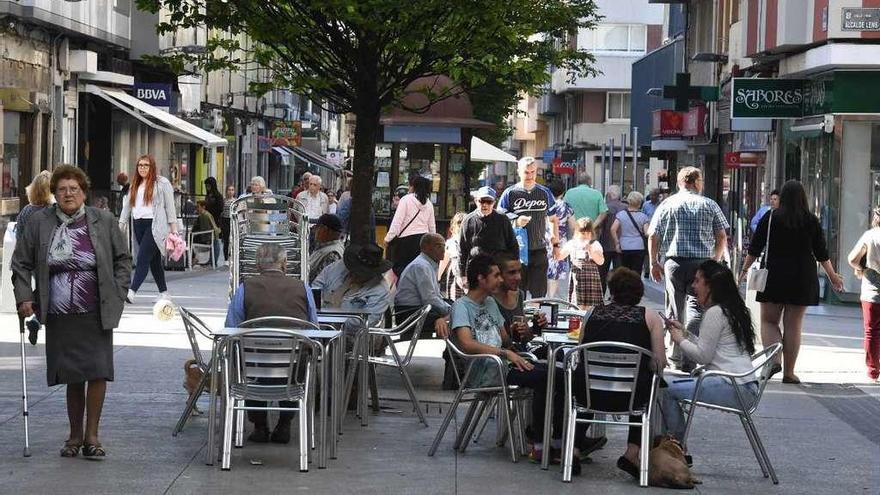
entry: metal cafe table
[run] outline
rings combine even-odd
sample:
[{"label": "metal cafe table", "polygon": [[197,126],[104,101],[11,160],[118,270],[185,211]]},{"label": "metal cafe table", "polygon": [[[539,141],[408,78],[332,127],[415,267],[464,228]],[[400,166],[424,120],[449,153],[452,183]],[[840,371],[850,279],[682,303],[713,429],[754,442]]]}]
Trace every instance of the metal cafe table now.
[{"label": "metal cafe table", "polygon": [[[326,468],[328,451],[331,457],[336,458],[336,443],[338,438],[337,421],[339,414],[341,380],[344,357],[343,332],[338,330],[291,329],[299,335],[321,342],[323,356],[320,362],[318,375],[319,379],[320,395],[318,447],[318,468]],[[212,343],[210,393],[208,436],[208,443],[206,453],[206,464],[213,465],[218,455],[217,449],[215,449],[217,392],[219,352],[223,340],[245,329],[226,327],[213,332],[214,338]],[[329,405],[331,412],[330,432],[328,436],[327,413]],[[333,370],[329,369],[331,365],[327,363],[332,363]],[[320,315],[318,323],[322,323]]]}]

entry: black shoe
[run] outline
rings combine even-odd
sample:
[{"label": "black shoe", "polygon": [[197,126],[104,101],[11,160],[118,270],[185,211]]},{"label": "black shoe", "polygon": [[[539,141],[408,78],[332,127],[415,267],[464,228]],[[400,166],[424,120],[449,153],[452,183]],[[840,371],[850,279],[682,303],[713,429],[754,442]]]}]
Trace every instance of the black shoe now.
[{"label": "black shoe", "polygon": [[574,456],[572,460],[572,471],[571,469],[572,476],[580,476],[582,471],[582,465],[581,460],[579,456]]},{"label": "black shoe", "polygon": [[248,442],[261,443],[268,443],[270,435],[267,427],[265,426],[256,426],[248,438]]},{"label": "black shoe", "polygon": [[685,461],[689,468],[693,466],[693,459],[691,455],[689,454],[684,454]]},{"label": "black shoe", "polygon": [[290,421],[284,421],[278,423],[275,428],[271,435],[271,442],[281,444],[288,444],[291,438],[290,425]]},{"label": "black shoe", "polygon": [[617,467],[625,472],[629,474],[634,478],[638,480],[640,475],[639,471],[639,467],[630,461],[626,457],[620,456],[617,462]]},{"label": "black shoe", "polygon": [[607,437],[603,436],[598,438],[588,437],[582,438],[578,446],[580,450],[580,457],[582,461],[593,452],[602,448],[607,442]]},{"label": "black shoe", "polygon": [[770,378],[782,371],[782,367],[781,365],[777,363],[772,366],[768,376],[768,378]]}]

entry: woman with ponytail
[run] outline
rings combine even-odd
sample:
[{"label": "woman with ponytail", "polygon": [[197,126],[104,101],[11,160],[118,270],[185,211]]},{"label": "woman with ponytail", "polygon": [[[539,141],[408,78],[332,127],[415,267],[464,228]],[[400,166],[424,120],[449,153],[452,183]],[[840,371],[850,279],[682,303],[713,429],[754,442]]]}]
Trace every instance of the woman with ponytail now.
[{"label": "woman with ponytail", "polygon": [[[676,320],[669,320],[667,324],[672,339],[687,357],[711,370],[718,370],[736,374],[748,372],[753,368],[751,357],[755,350],[755,334],[749,311],[739,293],[737,285],[730,270],[714,260],[708,260],[699,265],[692,287],[699,303],[706,310],[700,325],[699,336],[691,335]],[[669,385],[665,391],[662,403],[665,422],[670,433],[682,441],[686,423],[679,401],[692,398],[697,378],[667,378]],[[718,377],[706,377],[702,383],[700,401],[730,407],[739,407],[735,389],[725,379]],[[748,375],[737,379],[747,406],[753,402],[758,391],[757,376]]]},{"label": "woman with ponytail", "polygon": [[155,160],[151,155],[143,155],[137,161],[136,172],[128,194],[123,201],[123,208],[119,220],[120,228],[125,231],[131,220],[131,231],[138,246],[136,267],[126,301],[132,303],[138,290],[144,281],[149,269],[160,293],[160,298],[167,298],[167,287],[164,273],[163,260],[166,255],[166,240],[170,234],[177,235],[177,218],[175,210],[173,189],[169,180],[158,175]]}]

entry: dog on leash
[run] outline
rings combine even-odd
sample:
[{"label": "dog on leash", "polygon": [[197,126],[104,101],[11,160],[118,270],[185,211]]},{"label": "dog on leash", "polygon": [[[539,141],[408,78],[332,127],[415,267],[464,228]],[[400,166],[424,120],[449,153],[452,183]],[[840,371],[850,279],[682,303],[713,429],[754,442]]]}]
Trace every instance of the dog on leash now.
[{"label": "dog on leash", "polygon": [[674,438],[668,435],[655,437],[654,446],[649,455],[649,485],[657,487],[684,489],[693,489],[695,485],[702,482],[692,474],[686,462],[683,450],[680,443]]},{"label": "dog on leash", "polygon": [[[196,360],[191,359],[186,361],[183,368],[185,373],[183,384],[183,388],[188,392],[188,398],[192,396],[196,391],[201,380],[202,380],[204,373]],[[195,416],[201,415],[201,412],[195,403],[192,414]]]}]

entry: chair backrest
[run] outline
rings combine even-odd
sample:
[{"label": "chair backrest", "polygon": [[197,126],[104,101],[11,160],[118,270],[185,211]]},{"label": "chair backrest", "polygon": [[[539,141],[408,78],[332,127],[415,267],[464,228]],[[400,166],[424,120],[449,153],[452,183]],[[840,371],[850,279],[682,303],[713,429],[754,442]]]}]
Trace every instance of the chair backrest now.
[{"label": "chair backrest", "polygon": [[268,328],[255,328],[242,331],[227,338],[224,344],[232,361],[231,366],[227,367],[224,376],[229,385],[244,385],[247,389],[252,387],[256,389],[281,385],[289,387],[298,385],[309,386],[314,375],[314,369],[320,346],[317,342],[301,335],[290,329]]},{"label": "chair backrest", "polygon": [[756,399],[751,407],[751,413],[757,408],[766,386],[769,381],[772,369],[775,362],[775,356],[782,350],[782,343],[775,343],[753,354],[751,358],[755,375],[758,382],[758,389]]},{"label": "chair backrest", "polygon": [[545,298],[534,298],[525,300],[523,304],[525,306],[535,306],[539,305],[543,303],[550,304],[554,304],[558,305],[562,309],[570,309],[577,310],[579,309],[577,305],[569,301],[555,298],[543,297]]},{"label": "chair backrest", "polygon": [[210,328],[189,310],[179,306],[178,311],[182,318],[187,336],[190,343],[194,358],[202,370],[206,370],[207,366],[202,355],[196,334],[200,335],[206,339],[213,340],[214,336]]},{"label": "chair backrest", "polygon": [[427,305],[411,315],[398,325],[387,332],[393,336],[399,336],[404,333],[412,330],[412,336],[406,354],[402,359],[402,363],[405,367],[409,363],[413,354],[426,319],[431,309],[431,305]]},{"label": "chair backrest", "polygon": [[[564,361],[567,381],[572,379],[577,371],[579,363],[583,363],[583,370],[586,388],[586,409],[593,412],[604,413],[637,415],[642,413],[641,404],[636,403],[637,394],[647,392],[638,389],[639,378],[644,366],[643,360],[649,362],[654,353],[638,346],[621,342],[601,341],[579,345],[573,348]],[[626,405],[626,409],[609,408],[602,404],[594,404],[590,391],[620,393]]]},{"label": "chair backrest", "polygon": [[239,328],[250,328],[269,327],[278,328],[313,329],[317,330],[321,329],[319,325],[299,318],[279,316],[268,316],[249,319],[238,324]]}]

